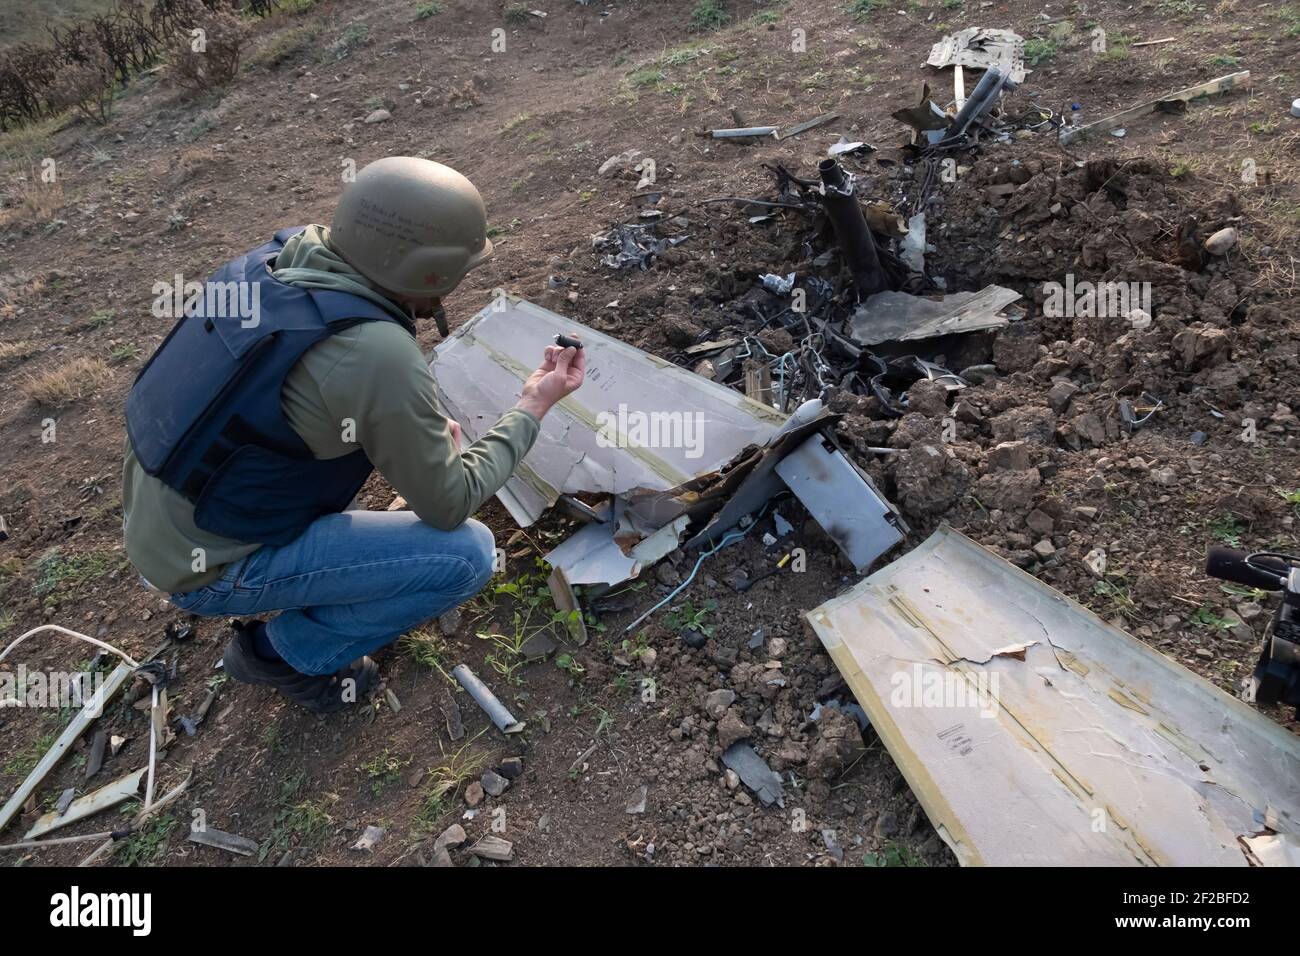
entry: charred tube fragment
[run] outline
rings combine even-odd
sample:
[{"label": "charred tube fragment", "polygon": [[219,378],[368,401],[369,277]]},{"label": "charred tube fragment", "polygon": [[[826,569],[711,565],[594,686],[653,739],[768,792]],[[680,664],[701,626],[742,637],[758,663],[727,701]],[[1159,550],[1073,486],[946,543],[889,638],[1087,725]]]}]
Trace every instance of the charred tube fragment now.
[{"label": "charred tube fragment", "polygon": [[993,67],[986,71],[953,122],[948,136],[944,138],[940,145],[946,144],[962,137],[974,121],[989,110],[996,102],[1002,91],[1015,89],[1016,85],[1009,77],[1009,73],[997,67]]},{"label": "charred tube fragment", "polygon": [[571,347],[577,349],[583,349],[583,343],[579,340],[561,333],[556,335],[555,340],[556,344],[563,348],[567,348]]},{"label": "charred tube fragment", "polygon": [[833,159],[825,159],[818,166],[824,189],[821,197],[843,255],[850,268],[859,302],[872,294],[888,289],[875,243],[853,188],[853,178]]}]

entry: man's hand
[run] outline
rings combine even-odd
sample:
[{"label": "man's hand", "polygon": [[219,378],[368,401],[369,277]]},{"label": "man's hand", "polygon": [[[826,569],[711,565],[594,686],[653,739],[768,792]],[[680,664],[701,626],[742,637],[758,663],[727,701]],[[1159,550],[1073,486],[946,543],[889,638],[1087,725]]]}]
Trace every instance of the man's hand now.
[{"label": "man's hand", "polygon": [[565,348],[551,345],[546,347],[543,362],[524,384],[520,400],[516,407],[532,415],[539,420],[560,400],[580,387],[584,379],[585,369],[585,349]]},{"label": "man's hand", "polygon": [[457,450],[461,450],[462,444],[462,430],[460,424],[456,421],[451,419],[447,419],[450,432]]}]

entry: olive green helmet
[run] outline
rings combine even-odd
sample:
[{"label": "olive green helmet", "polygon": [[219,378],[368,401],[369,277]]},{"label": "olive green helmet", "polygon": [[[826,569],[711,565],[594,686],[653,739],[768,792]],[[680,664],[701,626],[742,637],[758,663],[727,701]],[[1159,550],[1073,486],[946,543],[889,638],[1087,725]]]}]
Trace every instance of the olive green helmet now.
[{"label": "olive green helmet", "polygon": [[330,243],[334,250],[368,279],[385,290],[412,297],[439,297],[452,291],[468,272],[492,255],[492,243],[486,238],[486,212],[481,196],[469,179],[447,166],[417,157],[387,157],[366,165],[344,189],[332,221]]}]

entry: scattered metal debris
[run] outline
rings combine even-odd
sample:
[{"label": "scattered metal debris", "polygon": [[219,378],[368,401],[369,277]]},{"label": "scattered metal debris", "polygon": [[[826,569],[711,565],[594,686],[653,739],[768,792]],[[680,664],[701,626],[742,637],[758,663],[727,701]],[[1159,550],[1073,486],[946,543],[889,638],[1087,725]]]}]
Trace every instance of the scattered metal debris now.
[{"label": "scattered metal debris", "polygon": [[690,238],[689,234],[661,238],[657,236],[655,224],[625,224],[617,224],[606,234],[592,237],[593,250],[606,253],[601,262],[614,269],[623,269],[635,266],[643,271],[649,269],[655,258],[665,250],[680,244]]},{"label": "scattered metal debris", "polygon": [[1062,127],[1059,137],[1061,144],[1070,144],[1090,135],[1111,130],[1128,124],[1133,120],[1155,112],[1175,113],[1185,111],[1189,102],[1197,98],[1224,94],[1249,83],[1250,71],[1241,71],[1174,92],[1158,99],[1152,100],[1086,125]]},{"label": "scattered metal debris", "polygon": [[828,124],[839,118],[839,113],[830,112],[802,122],[781,131],[778,135],[778,139],[785,140]]},{"label": "scattered metal debris", "polygon": [[784,807],[783,789],[781,777],[773,771],[751,745],[742,741],[732,744],[722,755],[723,764],[736,773],[744,784],[755,792],[764,806],[778,805]]},{"label": "scattered metal debris", "polygon": [[771,126],[718,129],[711,130],[709,134],[714,139],[750,138],[777,138],[777,127]]},{"label": "scattered metal debris", "polygon": [[191,828],[186,838],[191,842],[211,847],[242,856],[255,856],[259,850],[259,843],[248,838],[209,827]]},{"label": "scattered metal debris", "polygon": [[486,685],[463,663],[453,668],[452,675],[488,715],[498,729],[507,734],[517,733],[525,729],[525,723],[517,721],[506,707]]}]

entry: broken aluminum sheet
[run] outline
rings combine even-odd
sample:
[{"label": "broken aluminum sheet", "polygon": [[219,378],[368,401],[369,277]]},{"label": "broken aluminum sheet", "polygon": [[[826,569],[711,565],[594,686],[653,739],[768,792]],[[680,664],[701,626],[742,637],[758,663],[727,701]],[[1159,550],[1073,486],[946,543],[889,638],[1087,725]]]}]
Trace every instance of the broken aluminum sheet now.
[{"label": "broken aluminum sheet", "polygon": [[985,69],[1002,65],[1009,70],[1011,80],[1018,84],[1022,82],[1029,71],[1025,67],[1023,38],[1010,30],[972,27],[946,37],[933,45],[926,65],[942,68],[952,65]]},{"label": "broken aluminum sheet", "polygon": [[[438,399],[449,416],[459,421],[469,441],[479,439],[516,400],[524,383],[557,333],[579,336],[585,344],[587,367],[584,387],[562,400],[544,419],[536,443],[497,495],[518,524],[529,527],[563,494],[585,493],[622,495],[637,490],[659,494],[722,467],[748,445],[762,445],[787,417],[732,390],[522,299],[503,294],[435,348],[431,363]],[[661,524],[677,516],[669,512]]]},{"label": "broken aluminum sheet", "polygon": [[545,560],[553,567],[563,572],[564,579],[569,585],[616,584],[638,576],[641,570],[656,563],[679,546],[681,537],[690,520],[688,515],[683,514],[645,537],[632,526],[622,499],[615,499],[616,519],[609,521],[610,507],[608,502],[596,510],[602,521],[587,523],[545,556]]},{"label": "broken aluminum sheet", "polygon": [[913,551],[806,615],[935,826],[963,865],[1248,865],[1239,837],[1252,837],[1268,827],[1294,839],[1300,827],[1300,738],[951,528],[943,527]]},{"label": "broken aluminum sheet", "polygon": [[860,573],[903,539],[906,526],[891,504],[876,490],[870,479],[824,436],[818,433],[809,437],[776,464],[776,472],[819,524],[841,549]]},{"label": "broken aluminum sheet", "polygon": [[852,339],[867,347],[893,341],[910,341],[946,335],[1006,327],[1011,319],[1001,311],[1022,297],[1013,290],[993,285],[976,292],[963,292],[932,298],[917,296],[905,292],[885,291],[869,296],[855,311],[850,319]]},{"label": "broken aluminum sheet", "polygon": [[41,816],[27,832],[23,839],[31,840],[115,806],[135,797],[140,789],[140,785],[148,768],[144,767],[71,802],[61,814],[57,809]]}]

